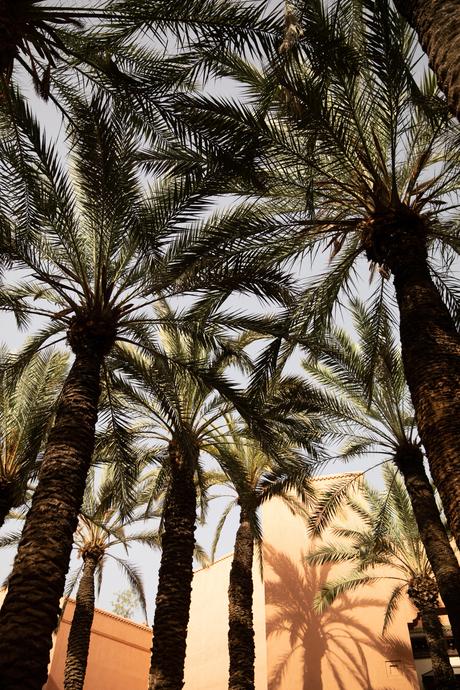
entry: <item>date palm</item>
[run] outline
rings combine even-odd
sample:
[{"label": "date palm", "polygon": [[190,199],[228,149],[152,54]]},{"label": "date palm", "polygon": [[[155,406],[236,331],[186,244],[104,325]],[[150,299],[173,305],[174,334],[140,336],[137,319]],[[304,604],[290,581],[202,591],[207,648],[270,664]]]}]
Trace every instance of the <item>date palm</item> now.
[{"label": "date palm", "polygon": [[231,567],[228,593],[229,599],[229,626],[228,637],[229,659],[229,681],[228,686],[230,690],[253,690],[255,686],[254,668],[255,658],[253,614],[252,609],[253,587],[253,563],[255,546],[261,547],[262,531],[259,519],[259,510],[263,503],[278,496],[287,502],[291,510],[300,510],[294,497],[296,493],[303,502],[312,492],[309,482],[310,465],[304,456],[293,456],[290,462],[279,467],[248,434],[247,430],[230,417],[226,417],[226,429],[219,429],[219,436],[209,451],[225,472],[220,482],[236,492],[236,496],[225,509],[218,524],[212,550],[213,559],[223,526],[232,509],[240,507],[239,523],[234,544],[234,553]]},{"label": "date palm", "polygon": [[213,380],[221,375],[230,363],[245,358],[238,345],[227,338],[219,343],[202,337],[200,327],[193,337],[174,325],[173,312],[165,302],[158,305],[158,312],[162,313],[165,325],[160,337],[157,354],[141,353],[131,348],[125,348],[118,364],[129,377],[129,381],[123,376],[114,385],[125,397],[137,421],[134,430],[138,438],[155,443],[154,449],[147,453],[162,466],[157,473],[151,495],[164,494],[162,526],[162,553],[153,627],[154,631],[149,684],[149,690],[179,690],[183,685],[187,630],[189,615],[197,514],[197,487],[200,491],[201,500],[205,500],[208,481],[202,465],[202,455],[219,432],[219,421],[224,413],[231,409],[231,404],[219,395],[210,385],[193,374],[171,366],[170,361],[181,361],[207,370],[209,377]]},{"label": "date palm", "polygon": [[[104,567],[109,559],[113,559],[127,577],[132,589],[136,594],[147,620],[146,605],[142,579],[138,570],[130,561],[123,558],[117,553],[117,547],[123,547],[128,555],[130,546],[135,543],[141,543],[154,548],[160,548],[160,540],[158,532],[144,526],[146,516],[140,504],[140,490],[134,498],[130,516],[124,518],[116,508],[110,507],[113,503],[113,482],[111,477],[97,488],[97,475],[93,472],[87,485],[75,537],[74,545],[83,564],[78,570],[79,581],[75,609],[69,634],[64,675],[64,690],[82,690],[87,666],[92,622],[94,614],[96,585],[99,590],[102,583]],[[71,577],[68,593],[76,586],[76,578]]]},{"label": "date palm", "polygon": [[23,505],[26,496],[28,484],[36,475],[40,464],[40,452],[52,423],[52,417],[65,376],[69,357],[65,353],[53,352],[39,354],[32,359],[19,378],[8,375],[8,361],[11,356],[5,351],[1,355],[3,372],[0,387],[0,420],[1,430],[0,471],[0,528],[10,511]]},{"label": "date palm", "polygon": [[[236,268],[224,263],[216,273],[206,269],[180,276],[165,257],[166,247],[186,219],[193,218],[207,203],[205,180],[195,181],[182,177],[152,186],[146,191],[138,175],[138,136],[118,109],[96,97],[88,104],[76,101],[73,120],[79,123],[69,131],[71,171],[64,166],[56,149],[46,142],[24,101],[16,97],[16,123],[27,146],[26,158],[5,142],[0,145],[2,195],[0,221],[0,242],[3,256],[7,256],[12,266],[24,271],[26,277],[13,286],[5,282],[0,299],[0,309],[13,311],[21,325],[26,325],[31,315],[43,316],[46,325],[28,341],[22,353],[22,363],[46,344],[66,341],[75,358],[63,388],[54,423],[48,439],[31,508],[26,521],[10,581],[10,587],[1,611],[0,676],[5,690],[40,688],[45,681],[52,632],[55,626],[77,520],[94,445],[101,379],[106,379],[106,357],[117,344],[127,341],[155,353],[152,343],[163,317],[154,317],[147,308],[165,295],[210,290],[218,304],[233,291],[257,285],[279,295],[283,280],[275,268],[269,276],[257,276],[242,263]],[[23,659],[20,641],[27,626],[32,653]],[[120,449],[120,454],[129,468],[130,449]]]},{"label": "date palm", "polygon": [[232,160],[241,162],[245,151],[244,168],[252,167],[258,195],[264,197],[257,222],[254,205],[252,222],[245,224],[234,214],[232,233],[194,238],[212,262],[227,251],[257,253],[262,262],[277,255],[279,260],[312,257],[315,266],[322,251],[330,252],[330,264],[316,280],[311,280],[302,300],[276,323],[277,336],[284,326],[287,339],[300,340],[326,326],[344,293],[356,290],[356,276],[370,263],[379,280],[372,297],[375,324],[379,321],[382,304],[395,294],[399,310],[403,365],[416,414],[418,430],[454,537],[460,544],[460,399],[457,393],[460,386],[459,292],[449,267],[459,251],[456,198],[459,188],[458,124],[449,118],[429,72],[416,79],[417,48],[413,32],[386,0],[377,0],[362,13],[354,13],[355,3],[305,3],[298,19],[303,30],[294,48],[276,59],[270,54],[261,69],[229,53],[214,61],[216,73],[229,75],[243,83],[252,101],[228,103],[208,96],[179,98],[184,119],[196,123],[203,137],[219,143]]},{"label": "date palm", "polygon": [[[333,581],[326,582],[317,598],[317,608],[322,610],[329,605],[341,594],[375,582],[388,579],[393,585],[383,622],[384,635],[403,597],[407,595],[417,610],[422,622],[431,658],[436,687],[440,689],[456,687],[454,673],[450,663],[442,627],[439,617],[439,593],[433,573],[420,540],[417,526],[408,496],[394,469],[387,466],[384,470],[385,490],[379,493],[366,485],[362,488],[362,498],[354,497],[345,502],[357,511],[361,521],[357,527],[347,528],[337,524],[333,532],[340,538],[333,542],[327,542],[307,557],[308,562],[315,565],[334,563],[349,563],[354,568],[349,574]],[[391,574],[379,573],[378,568],[391,568]]]},{"label": "date palm", "polygon": [[[341,328],[331,328],[316,354],[305,359],[304,366],[307,374],[320,388],[308,388],[306,395],[335,424],[340,425],[335,429],[336,440],[343,443],[337,457],[346,461],[357,459],[364,461],[367,454],[373,459],[380,455],[382,462],[392,461],[401,473],[426,554],[448,613],[456,645],[460,646],[460,611],[457,594],[460,587],[460,568],[438,509],[433,489],[424,469],[424,457],[418,436],[398,346],[396,342],[390,314],[384,311],[381,315],[380,332],[376,333],[373,327],[372,310],[358,300],[352,300],[352,311],[354,327],[359,337],[357,343]],[[344,481],[327,491],[311,516],[310,524],[315,533],[324,528],[326,522],[332,518],[344,492],[349,488],[350,482]],[[356,475],[356,481],[360,481],[360,475]]]}]

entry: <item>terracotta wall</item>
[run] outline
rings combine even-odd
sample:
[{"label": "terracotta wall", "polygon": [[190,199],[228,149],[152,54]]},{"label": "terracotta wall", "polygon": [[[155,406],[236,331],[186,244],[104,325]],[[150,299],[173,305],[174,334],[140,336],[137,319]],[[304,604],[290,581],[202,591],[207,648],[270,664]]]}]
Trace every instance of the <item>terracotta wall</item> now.
[{"label": "terracotta wall", "polygon": [[[228,620],[228,601],[227,594],[232,554],[212,565],[195,573],[193,584],[192,601],[187,648],[187,654],[185,678],[185,690],[226,690],[228,686],[228,667],[229,663],[227,642]],[[253,571],[254,589],[253,609],[254,617],[256,657],[255,678],[256,690],[267,690],[267,678],[265,628],[265,610],[264,589],[260,573],[259,563],[255,560]]]},{"label": "terracotta wall", "polygon": [[[264,583],[259,576],[259,565],[254,563],[254,608],[256,651],[256,690],[407,690],[415,690],[419,687],[411,649],[407,624],[415,617],[415,611],[407,600],[399,610],[386,639],[380,637],[390,584],[383,581],[341,598],[321,615],[314,612],[312,603],[318,588],[327,577],[345,573],[343,567],[314,568],[306,564],[305,555],[311,547],[304,522],[293,515],[279,499],[264,505],[262,518],[265,542],[263,557]],[[226,690],[228,669],[227,632],[227,592],[231,555],[198,572],[194,576],[185,678],[185,690]],[[85,690],[145,690],[150,657],[151,629],[98,610],[94,622]],[[63,674],[68,633],[74,605],[69,602],[56,642],[46,690],[63,690]]]},{"label": "terracotta wall", "polygon": [[[131,622],[104,611],[96,610],[92,630],[89,658],[84,690],[146,690],[150,657],[151,639],[152,633],[151,628]],[[63,690],[64,669],[67,643],[75,603],[68,601],[56,640],[51,662],[49,679],[43,690]]]},{"label": "terracotta wall", "polygon": [[305,562],[305,555],[313,545],[308,539],[305,524],[300,518],[296,518],[280,500],[276,499],[265,505],[263,511],[264,536],[265,540],[264,557],[267,646],[268,690],[391,690],[411,690],[419,687],[411,649],[407,623],[415,618],[415,612],[408,601],[399,609],[388,635],[384,640],[381,636],[383,618],[391,583],[383,581],[342,597],[322,614],[315,613],[313,609],[314,596],[325,580],[347,573],[344,567],[312,567]]}]

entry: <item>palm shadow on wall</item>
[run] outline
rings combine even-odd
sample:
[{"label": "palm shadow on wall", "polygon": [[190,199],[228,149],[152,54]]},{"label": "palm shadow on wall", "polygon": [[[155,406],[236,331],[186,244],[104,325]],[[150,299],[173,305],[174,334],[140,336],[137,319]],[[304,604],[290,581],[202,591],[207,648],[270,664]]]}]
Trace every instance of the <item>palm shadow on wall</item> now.
[{"label": "palm shadow on wall", "polygon": [[[268,690],[278,690],[295,657],[301,657],[303,668],[303,690],[332,690],[332,688],[323,688],[322,673],[322,658],[326,657],[338,690],[350,690],[350,682],[353,678],[353,687],[368,690],[372,688],[366,656],[366,650],[371,648],[380,652],[385,660],[410,659],[410,651],[406,643],[394,637],[381,638],[381,628],[372,630],[354,616],[350,598],[343,595],[330,607],[321,614],[315,612],[313,606],[315,595],[327,579],[332,565],[319,567],[307,565],[303,557],[297,563],[271,547],[266,547],[264,551],[264,562],[271,567],[277,580],[265,582],[265,603],[273,608],[266,621],[267,638],[278,635],[288,635],[290,649],[279,658],[268,679]],[[363,607],[385,606],[386,602],[382,599],[360,596],[359,605]],[[416,688],[415,669],[410,665],[402,664],[402,671]],[[380,686],[378,690],[395,690],[389,679],[387,688]]]}]

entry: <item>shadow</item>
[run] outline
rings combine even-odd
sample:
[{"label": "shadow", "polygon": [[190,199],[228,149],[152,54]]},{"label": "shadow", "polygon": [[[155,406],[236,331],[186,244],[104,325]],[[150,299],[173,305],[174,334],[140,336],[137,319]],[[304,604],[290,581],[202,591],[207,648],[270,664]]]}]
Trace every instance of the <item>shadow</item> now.
[{"label": "shadow", "polygon": [[[272,668],[268,682],[268,690],[278,690],[289,673],[289,686],[305,690],[331,690],[331,685],[324,687],[324,660],[327,661],[330,679],[338,690],[362,689],[375,690],[375,673],[370,677],[367,656],[370,649],[382,655],[383,676],[386,676],[385,660],[407,660],[411,658],[410,645],[396,638],[382,638],[383,608],[387,604],[385,600],[356,593],[353,601],[348,594],[341,596],[321,614],[315,612],[313,604],[317,592],[329,577],[332,566],[311,566],[305,563],[303,554],[297,564],[284,554],[266,545],[264,552],[264,561],[272,570],[275,580],[265,580],[265,602],[269,609],[266,624],[267,640],[276,636],[285,637],[280,642],[280,648],[286,650],[281,654]],[[382,607],[382,619],[377,630],[374,622],[374,630],[353,614],[353,607]],[[401,663],[401,673],[417,687],[415,669],[411,664]],[[390,678],[384,677],[378,689],[394,688]],[[294,678],[298,679],[300,673],[302,686]]]}]

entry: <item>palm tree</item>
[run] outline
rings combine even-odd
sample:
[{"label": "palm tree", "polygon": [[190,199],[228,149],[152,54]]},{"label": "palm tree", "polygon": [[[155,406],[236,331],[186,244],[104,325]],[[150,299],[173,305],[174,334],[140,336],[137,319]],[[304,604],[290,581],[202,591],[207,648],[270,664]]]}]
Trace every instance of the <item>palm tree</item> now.
[{"label": "palm tree", "polygon": [[278,496],[286,501],[291,509],[300,510],[293,496],[294,491],[303,501],[312,492],[308,482],[310,467],[305,458],[301,456],[292,459],[289,465],[279,466],[273,461],[235,420],[227,415],[225,431],[220,429],[214,447],[208,450],[224,471],[225,476],[218,482],[236,491],[236,496],[225,509],[218,524],[212,550],[213,559],[223,526],[232,509],[240,506],[239,524],[235,540],[228,592],[229,600],[229,621],[228,642],[230,663],[229,668],[229,690],[253,690],[255,656],[253,615],[252,610],[254,545],[261,547],[262,533],[257,512],[264,502]]},{"label": "palm tree", "polygon": [[142,353],[132,348],[125,348],[118,364],[129,377],[129,381],[123,377],[114,384],[126,398],[137,421],[134,431],[138,438],[159,443],[146,454],[162,464],[152,488],[152,496],[165,493],[162,522],[162,553],[153,627],[154,631],[150,672],[149,690],[179,690],[183,684],[187,632],[190,604],[197,507],[197,486],[204,501],[209,480],[205,475],[201,462],[201,453],[207,450],[219,429],[219,420],[232,406],[194,373],[177,369],[170,362],[180,360],[208,370],[213,380],[233,361],[244,358],[243,352],[238,356],[238,345],[227,339],[218,344],[200,337],[199,327],[194,337],[174,325],[173,314],[166,302],[158,304],[158,312],[162,312],[165,325],[156,354]]},{"label": "palm tree", "polygon": [[[25,326],[30,315],[38,315],[47,320],[44,327],[28,341],[21,355],[22,364],[45,345],[66,340],[76,358],[66,379],[42,461],[38,481],[1,613],[0,676],[5,690],[41,688],[45,681],[52,632],[55,627],[66,573],[94,445],[101,379],[107,377],[105,362],[109,352],[127,340],[154,354],[155,331],[165,318],[155,318],[146,308],[168,293],[177,294],[210,290],[217,305],[234,290],[256,286],[275,295],[285,290],[286,282],[276,269],[268,277],[254,274],[242,262],[236,268],[225,262],[214,274],[207,268],[182,276],[165,257],[165,249],[184,220],[194,217],[207,203],[206,181],[180,177],[152,187],[146,192],[138,174],[138,135],[124,118],[122,112],[96,97],[88,104],[76,101],[72,120],[79,125],[70,129],[71,172],[62,165],[57,151],[46,142],[24,101],[16,97],[16,122],[28,144],[27,156],[17,155],[16,148],[0,144],[2,197],[0,247],[15,268],[22,268],[29,277],[12,286],[5,285],[0,298],[0,309],[15,311],[18,322]],[[24,659],[21,653],[21,640],[26,627],[33,652]],[[131,457],[124,432],[116,436],[125,444],[118,451],[128,467]]]},{"label": "palm tree", "polygon": [[[89,652],[91,628],[94,614],[96,581],[99,589],[102,583],[104,566],[109,558],[115,561],[126,576],[140,604],[146,620],[147,618],[145,596],[141,577],[136,567],[129,561],[117,555],[117,547],[122,546],[128,554],[131,543],[141,543],[156,548],[161,547],[158,531],[142,528],[146,518],[144,511],[140,514],[140,489],[131,509],[131,517],[123,517],[116,508],[110,507],[113,502],[113,482],[111,477],[106,483],[103,478],[98,490],[95,485],[97,478],[93,470],[88,482],[75,536],[75,546],[83,563],[76,576],[80,575],[75,608],[69,635],[64,676],[64,690],[83,690]],[[74,576],[70,581],[68,593],[75,587],[76,581]]]},{"label": "palm tree", "polygon": [[321,251],[330,251],[330,264],[318,280],[311,280],[302,300],[272,326],[278,338],[283,329],[287,340],[308,342],[308,336],[325,327],[342,295],[355,289],[355,278],[363,258],[368,260],[379,281],[371,298],[377,332],[383,302],[391,298],[389,280],[392,275],[399,312],[403,364],[415,410],[418,429],[453,534],[460,545],[460,399],[457,393],[460,385],[459,293],[449,269],[459,250],[457,226],[452,215],[460,182],[458,162],[458,124],[447,118],[446,108],[438,97],[435,82],[429,72],[416,80],[417,48],[413,32],[386,0],[377,0],[360,15],[352,3],[307,3],[299,17],[303,31],[294,48],[275,58],[268,54],[268,65],[261,69],[227,52],[215,60],[215,71],[241,81],[253,97],[252,103],[229,103],[207,96],[180,98],[181,113],[187,123],[195,123],[201,133],[243,168],[247,193],[254,193],[247,170],[252,165],[252,180],[258,181],[257,195],[265,197],[257,221],[253,203],[251,221],[246,224],[236,212],[223,233],[193,238],[212,262],[229,250],[240,257],[256,251],[262,263],[275,257],[281,262],[307,256],[317,258]]},{"label": "palm tree", "polygon": [[[308,388],[305,394],[331,422],[331,431],[334,424],[340,424],[334,431],[337,441],[344,441],[337,458],[346,461],[361,459],[368,453],[373,457],[381,456],[383,462],[392,461],[401,472],[424,548],[448,614],[457,648],[460,644],[460,610],[458,596],[460,588],[460,567],[440,515],[433,490],[424,468],[424,458],[418,437],[400,355],[391,321],[391,315],[385,312],[381,316],[381,330],[376,343],[371,311],[360,300],[354,299],[351,306],[354,327],[360,338],[356,344],[343,329],[333,327],[321,344],[317,355],[311,355],[304,360],[304,367],[309,378],[313,379],[321,388]],[[343,494],[354,481],[360,481],[360,474],[354,480],[342,482],[325,492],[309,522],[317,534],[333,516]]]},{"label": "palm tree", "polygon": [[460,20],[458,3],[453,0],[439,0],[435,2],[428,2],[424,0],[395,0],[395,5],[400,13],[404,16],[417,33],[419,40],[429,59],[430,66],[435,72],[439,86],[446,96],[450,111],[460,120],[460,86],[458,77],[459,69],[458,48],[459,44],[458,27]]},{"label": "palm tree", "polygon": [[[383,632],[384,635],[403,597],[407,594],[420,615],[430,653],[436,686],[440,689],[456,687],[454,673],[450,663],[441,623],[438,616],[438,606],[439,594],[431,568],[422,545],[408,496],[394,469],[384,467],[385,491],[378,492],[365,485],[362,490],[362,500],[354,498],[346,502],[362,517],[359,526],[351,528],[337,526],[334,531],[340,538],[340,542],[327,542],[308,557],[308,562],[315,565],[348,562],[354,565],[354,569],[348,575],[324,585],[317,599],[317,606],[320,611],[332,603],[340,594],[387,578],[394,584],[384,617]],[[391,568],[391,574],[381,574],[378,568]]]},{"label": "palm tree", "polygon": [[1,446],[0,457],[0,528],[12,509],[20,507],[24,503],[29,481],[35,476],[39,468],[41,448],[52,423],[52,417],[67,368],[68,358],[65,353],[57,352],[39,354],[31,360],[18,379],[8,375],[7,365],[11,356],[4,352],[1,357],[3,361],[1,368],[3,372],[0,393]]}]

